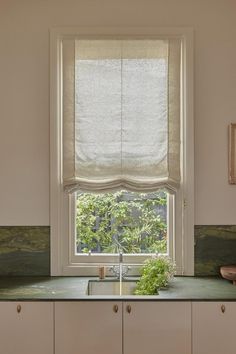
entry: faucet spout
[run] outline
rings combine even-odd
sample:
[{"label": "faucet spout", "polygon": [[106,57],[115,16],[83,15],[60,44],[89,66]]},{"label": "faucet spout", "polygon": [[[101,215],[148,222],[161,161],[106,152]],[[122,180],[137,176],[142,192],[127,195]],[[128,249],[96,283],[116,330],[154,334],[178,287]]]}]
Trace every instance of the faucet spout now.
[{"label": "faucet spout", "polygon": [[124,262],[123,252],[120,251],[118,254],[118,261],[117,265],[113,265],[113,266],[109,268],[109,272],[110,271],[119,279],[123,279],[127,274],[130,269],[130,266],[126,265],[125,266],[123,260]]},{"label": "faucet spout", "polygon": [[122,295],[122,286],[123,270],[123,255],[121,251],[119,254],[119,278],[120,284],[119,282],[120,290],[120,295]]}]

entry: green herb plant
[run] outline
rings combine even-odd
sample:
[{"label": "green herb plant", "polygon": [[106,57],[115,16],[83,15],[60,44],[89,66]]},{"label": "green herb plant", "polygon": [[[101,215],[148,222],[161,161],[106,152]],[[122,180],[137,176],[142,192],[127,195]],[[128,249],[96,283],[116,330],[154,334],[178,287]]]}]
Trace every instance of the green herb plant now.
[{"label": "green herb plant", "polygon": [[155,257],[147,259],[141,269],[141,275],[140,279],[137,283],[137,286],[135,292],[136,295],[157,295],[159,290],[167,286],[170,279],[174,276],[175,270],[175,266],[171,260],[167,257],[163,256],[155,256]]}]

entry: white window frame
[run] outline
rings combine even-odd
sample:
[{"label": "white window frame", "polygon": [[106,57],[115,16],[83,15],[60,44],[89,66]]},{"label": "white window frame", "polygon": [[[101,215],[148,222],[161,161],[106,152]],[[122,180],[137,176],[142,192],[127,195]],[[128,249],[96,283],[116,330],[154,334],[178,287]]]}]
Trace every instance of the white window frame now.
[{"label": "white window frame", "polygon": [[[175,261],[178,275],[194,275],[194,134],[193,111],[193,30],[189,28],[58,28],[50,30],[50,215],[51,237],[51,276],[68,275],[98,275],[98,266],[102,264],[104,260],[94,263],[87,262],[86,258],[93,255],[84,256],[85,263],[78,263],[73,256],[74,247],[71,236],[74,231],[74,223],[70,215],[74,215],[71,209],[74,205],[72,196],[64,192],[62,180],[62,73],[61,67],[62,39],[79,37],[94,38],[100,37],[105,38],[128,37],[132,38],[139,37],[148,38],[152,37],[159,38],[181,38],[181,63],[181,93],[181,117],[182,121],[181,142],[181,174],[182,178],[180,187],[174,196],[169,196],[169,214],[173,216],[169,220],[168,228],[170,232],[169,247],[170,257]],[[109,260],[116,263],[118,258],[115,256]],[[125,261],[130,262],[128,255]]]}]

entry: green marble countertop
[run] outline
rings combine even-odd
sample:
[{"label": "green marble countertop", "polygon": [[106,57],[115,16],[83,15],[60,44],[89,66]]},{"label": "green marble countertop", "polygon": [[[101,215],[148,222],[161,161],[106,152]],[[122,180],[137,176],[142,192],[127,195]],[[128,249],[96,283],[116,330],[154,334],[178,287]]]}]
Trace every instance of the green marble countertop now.
[{"label": "green marble countertop", "polygon": [[231,282],[215,277],[175,277],[166,289],[159,292],[159,295],[153,296],[137,296],[133,295],[115,296],[93,296],[87,295],[88,280],[97,278],[73,277],[0,277],[0,301],[49,301],[84,300],[133,300],[131,301],[149,300],[153,301],[184,300],[189,301],[193,300],[198,301],[236,301],[236,287]]}]

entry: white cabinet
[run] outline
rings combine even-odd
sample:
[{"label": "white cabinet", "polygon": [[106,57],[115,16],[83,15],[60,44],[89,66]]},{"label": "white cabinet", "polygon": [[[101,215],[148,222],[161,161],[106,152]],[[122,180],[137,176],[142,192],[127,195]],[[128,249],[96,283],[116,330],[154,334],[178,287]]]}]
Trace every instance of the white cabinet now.
[{"label": "white cabinet", "polygon": [[191,354],[191,302],[167,302],[161,301],[151,302],[132,302],[124,303],[124,354]]},{"label": "white cabinet", "polygon": [[113,354],[235,354],[235,342],[236,302],[198,302],[178,301],[124,301],[102,300],[88,301],[35,302],[0,302],[0,354],[7,354]]},{"label": "white cabinet", "polygon": [[47,302],[0,302],[0,353],[5,354],[53,354],[53,303]]},{"label": "white cabinet", "polygon": [[55,341],[56,345],[55,350],[55,354],[92,354],[96,353],[107,354],[173,354],[191,354],[191,302],[147,302],[141,301],[121,302],[99,301],[82,302],[60,302],[55,304]]},{"label": "white cabinet", "polygon": [[55,302],[55,354],[121,354],[122,354],[122,302],[104,301],[83,301],[79,302]]},{"label": "white cabinet", "polygon": [[193,302],[192,307],[193,354],[236,354],[235,341],[236,305],[236,302]]}]

